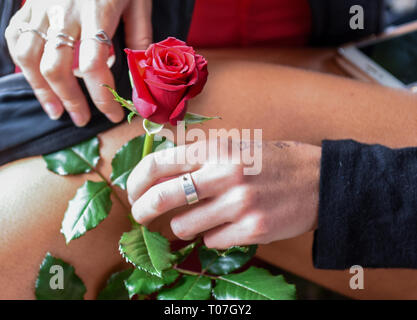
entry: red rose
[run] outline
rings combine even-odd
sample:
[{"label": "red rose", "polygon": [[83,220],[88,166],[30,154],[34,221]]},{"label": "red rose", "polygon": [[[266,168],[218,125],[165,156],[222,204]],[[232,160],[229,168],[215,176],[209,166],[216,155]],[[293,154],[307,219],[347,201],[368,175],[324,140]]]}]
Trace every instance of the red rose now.
[{"label": "red rose", "polygon": [[134,87],[132,100],[137,110],[141,116],[153,122],[164,124],[168,122],[175,125],[184,118],[186,111],[186,107],[187,101],[201,92],[207,80],[208,73],[207,68],[207,62],[202,56],[195,53],[192,47],[187,46],[186,43],[175,38],[170,37],[165,40],[151,45],[146,51],[125,49],[127,55],[129,68],[132,75]]}]

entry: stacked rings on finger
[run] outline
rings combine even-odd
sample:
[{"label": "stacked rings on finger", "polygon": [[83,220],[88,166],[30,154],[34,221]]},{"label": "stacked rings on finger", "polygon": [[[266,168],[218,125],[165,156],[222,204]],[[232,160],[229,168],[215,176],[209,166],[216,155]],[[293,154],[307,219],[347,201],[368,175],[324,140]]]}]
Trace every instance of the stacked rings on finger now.
[{"label": "stacked rings on finger", "polygon": [[71,48],[74,49],[74,45],[76,41],[77,40],[73,37],[63,32],[60,32],[56,33],[52,38],[48,31],[48,34],[47,41],[53,41],[56,49],[57,49],[63,46],[66,46]]},{"label": "stacked rings on finger", "polygon": [[59,48],[62,46],[67,46],[73,48],[74,48],[74,44],[76,40],[71,36],[65,33],[61,32],[57,34],[55,38],[56,40],[55,44],[55,48]]},{"label": "stacked rings on finger", "polygon": [[41,37],[42,39],[46,41],[47,39],[47,35],[44,33],[36,29],[22,26],[18,28],[19,33],[22,34],[28,32],[32,32]]},{"label": "stacked rings on finger", "polygon": [[179,177],[180,180],[185,194],[186,200],[188,205],[191,205],[196,203],[199,201],[197,193],[190,173],[188,173]]}]

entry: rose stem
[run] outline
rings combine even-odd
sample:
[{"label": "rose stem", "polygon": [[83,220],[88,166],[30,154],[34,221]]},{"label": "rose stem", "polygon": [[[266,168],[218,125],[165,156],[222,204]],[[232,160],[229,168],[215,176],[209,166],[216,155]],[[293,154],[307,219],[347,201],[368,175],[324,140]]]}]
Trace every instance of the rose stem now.
[{"label": "rose stem", "polygon": [[143,150],[142,157],[143,158],[147,155],[151,153],[152,153],[152,149],[154,140],[154,134],[150,134],[146,133]]}]

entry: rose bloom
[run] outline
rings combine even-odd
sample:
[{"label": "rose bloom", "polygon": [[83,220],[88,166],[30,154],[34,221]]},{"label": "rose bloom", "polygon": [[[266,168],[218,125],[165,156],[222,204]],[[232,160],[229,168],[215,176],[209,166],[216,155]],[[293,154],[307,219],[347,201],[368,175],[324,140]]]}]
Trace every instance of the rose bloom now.
[{"label": "rose bloom", "polygon": [[151,45],[146,51],[125,49],[127,55],[129,68],[133,79],[133,88],[132,99],[135,107],[141,116],[153,122],[161,124],[169,123],[175,125],[184,118],[187,108],[187,101],[201,92],[207,80],[208,75],[207,66],[207,61],[200,55],[196,54],[193,48],[189,46],[184,42],[172,37],[170,37],[165,40]]}]

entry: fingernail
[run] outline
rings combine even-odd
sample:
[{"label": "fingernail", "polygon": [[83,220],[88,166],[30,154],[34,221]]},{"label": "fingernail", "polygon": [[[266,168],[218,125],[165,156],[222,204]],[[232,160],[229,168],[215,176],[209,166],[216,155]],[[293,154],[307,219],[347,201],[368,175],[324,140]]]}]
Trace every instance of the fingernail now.
[{"label": "fingernail", "polygon": [[58,105],[51,103],[46,103],[44,106],[45,109],[48,115],[52,120],[56,120],[60,118],[62,114],[62,110]]},{"label": "fingernail", "polygon": [[115,123],[117,123],[123,120],[124,116],[124,114],[119,112],[115,112],[111,113],[105,113],[106,117],[111,121]]},{"label": "fingernail", "polygon": [[85,126],[88,122],[89,119],[83,114],[82,113],[70,112],[70,116],[76,126],[81,127]]}]

